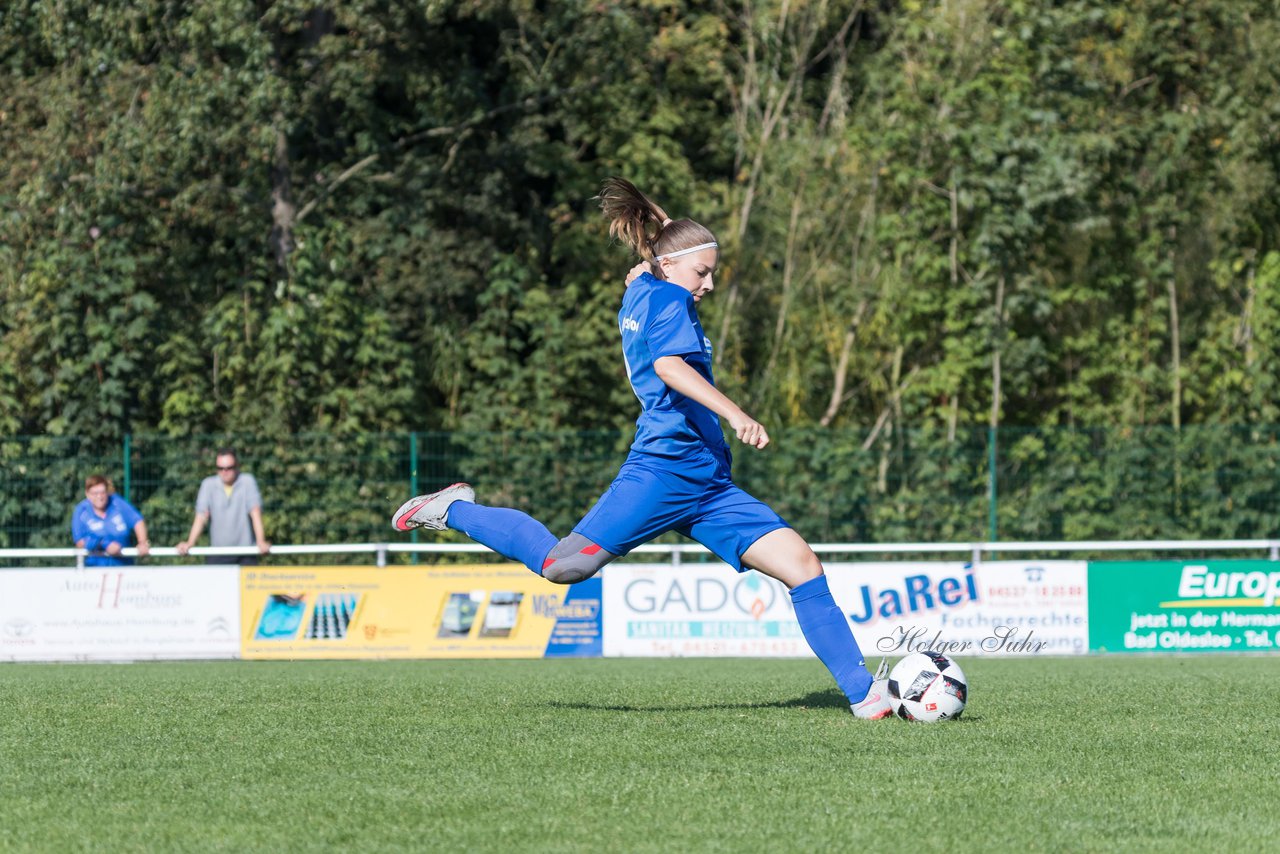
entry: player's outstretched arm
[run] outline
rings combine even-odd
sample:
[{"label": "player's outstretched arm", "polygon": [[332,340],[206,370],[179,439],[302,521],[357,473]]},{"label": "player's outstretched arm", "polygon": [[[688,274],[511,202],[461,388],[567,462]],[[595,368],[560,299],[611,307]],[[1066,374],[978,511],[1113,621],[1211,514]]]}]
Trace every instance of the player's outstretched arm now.
[{"label": "player's outstretched arm", "polygon": [[729,398],[717,389],[679,356],[665,356],[655,360],[654,369],[658,376],[667,386],[705,406],[728,421],[731,428],[742,442],[758,449],[764,448],[769,442],[769,437],[764,427],[749,416]]}]

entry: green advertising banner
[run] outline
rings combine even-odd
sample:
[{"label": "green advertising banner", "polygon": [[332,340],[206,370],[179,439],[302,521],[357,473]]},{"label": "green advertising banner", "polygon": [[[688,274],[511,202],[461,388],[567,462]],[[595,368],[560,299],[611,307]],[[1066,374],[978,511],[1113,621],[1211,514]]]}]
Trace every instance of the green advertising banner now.
[{"label": "green advertising banner", "polygon": [[1280,563],[1262,560],[1091,562],[1088,569],[1089,650],[1105,652],[1137,652],[1274,651],[1280,648]]}]

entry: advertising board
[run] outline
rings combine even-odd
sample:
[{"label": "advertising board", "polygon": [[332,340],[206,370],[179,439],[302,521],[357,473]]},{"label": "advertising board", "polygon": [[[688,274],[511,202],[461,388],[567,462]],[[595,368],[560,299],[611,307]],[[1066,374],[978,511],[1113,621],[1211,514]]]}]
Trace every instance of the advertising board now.
[{"label": "advertising board", "polygon": [[1273,651],[1280,648],[1280,564],[1263,560],[1096,562],[1089,565],[1089,619],[1090,649],[1102,652],[1208,652]]},{"label": "advertising board", "polygon": [[724,563],[700,564],[613,564],[603,569],[604,656],[739,656],[768,657],[807,656],[812,654],[794,618],[789,594],[783,585],[756,572],[738,573]]},{"label": "advertising board", "polygon": [[988,655],[1078,654],[1088,651],[1088,571],[1084,561],[986,561],[975,567],[963,562],[932,562],[876,562],[829,564],[827,570],[833,597],[849,617],[855,635],[866,654],[904,655],[909,652],[932,650],[955,656]]},{"label": "advertising board", "polygon": [[596,578],[571,587],[556,586],[513,564],[497,565],[426,567],[247,567],[242,570],[242,657],[256,659],[384,658],[529,658],[601,655],[600,581]]},{"label": "advertising board", "polygon": [[239,654],[238,567],[129,567],[0,569],[0,661],[73,661],[232,658]]},{"label": "advertising board", "polygon": [[[848,618],[855,637],[868,659],[877,653],[894,656],[931,649],[959,656],[980,655],[1083,654],[1088,648],[1087,563],[1067,561],[1004,561],[980,564],[976,569],[960,562],[875,562],[827,564],[826,571],[834,600]],[[789,594],[783,585],[756,572],[738,574],[724,563],[665,565],[614,564],[604,570],[605,656],[811,656],[794,614]]]}]

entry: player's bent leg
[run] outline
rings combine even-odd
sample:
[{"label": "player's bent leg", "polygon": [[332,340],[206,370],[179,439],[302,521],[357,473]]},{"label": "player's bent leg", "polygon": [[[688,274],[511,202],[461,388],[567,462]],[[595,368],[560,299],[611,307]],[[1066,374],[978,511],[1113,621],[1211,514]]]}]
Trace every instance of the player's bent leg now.
[{"label": "player's bent leg", "polygon": [[449,507],[447,517],[447,527],[461,532],[505,557],[525,564],[531,571],[540,574],[545,559],[558,540],[542,523],[525,513],[511,508],[493,507],[458,500]]},{"label": "player's bent leg", "polygon": [[742,562],[780,581],[789,587],[797,620],[809,645],[832,674],[837,684],[848,699],[855,716],[873,719],[888,716],[890,709],[883,691],[873,691],[873,680],[850,628],[848,619],[835,603],[820,562],[809,546],[792,528],[770,531],[750,546],[742,557]]},{"label": "player's bent leg", "polygon": [[558,584],[574,584],[592,577],[605,565],[618,556],[606,550],[588,538],[575,532],[560,540],[549,552],[542,566],[541,574],[548,580]]},{"label": "player's bent leg", "polygon": [[448,528],[463,532],[469,537],[510,559],[522,562],[532,571],[557,584],[573,584],[591,577],[603,566],[618,557],[581,534],[573,533],[559,541],[541,522],[516,509],[480,505],[468,500],[456,500],[447,509],[446,523]]},{"label": "player's bent leg", "polygon": [[754,542],[742,555],[742,563],[782,582],[790,590],[823,574],[821,562],[805,540],[792,528],[786,527],[769,531]]}]

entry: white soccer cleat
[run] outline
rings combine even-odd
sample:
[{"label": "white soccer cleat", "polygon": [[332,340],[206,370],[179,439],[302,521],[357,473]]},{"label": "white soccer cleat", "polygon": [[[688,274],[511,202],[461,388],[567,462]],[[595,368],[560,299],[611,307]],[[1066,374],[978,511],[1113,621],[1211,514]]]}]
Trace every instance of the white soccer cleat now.
[{"label": "white soccer cleat", "polygon": [[471,486],[465,483],[456,483],[437,492],[412,498],[401,505],[393,516],[393,527],[400,531],[408,531],[417,528],[427,528],[435,530],[445,530],[449,506],[456,501],[474,502],[475,494]]},{"label": "white soccer cleat", "polygon": [[892,708],[889,702],[887,687],[887,678],[888,668],[886,659],[882,659],[873,677],[873,681],[865,698],[859,702],[851,705],[851,711],[855,717],[868,720],[877,720],[892,716]]}]

